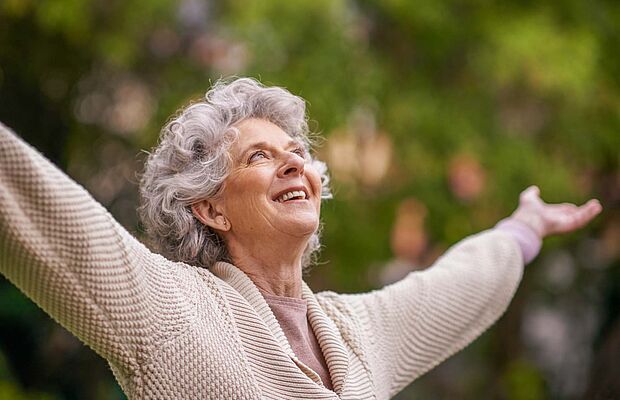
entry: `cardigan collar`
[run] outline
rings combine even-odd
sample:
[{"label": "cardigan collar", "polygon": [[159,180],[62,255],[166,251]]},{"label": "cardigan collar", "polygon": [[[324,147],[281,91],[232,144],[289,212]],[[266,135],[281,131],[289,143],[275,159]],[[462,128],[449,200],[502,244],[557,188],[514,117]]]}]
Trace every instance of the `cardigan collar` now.
[{"label": "cardigan collar", "polygon": [[[319,304],[314,294],[306,283],[302,281],[302,299],[306,300],[308,305],[308,318],[327,363],[335,393],[342,392],[348,369],[349,363],[348,354],[341,336],[333,321],[329,319]],[[217,262],[210,269],[214,274],[234,288],[254,309],[270,330],[277,341],[288,355],[297,360],[277,320],[257,287],[245,273],[232,264],[224,262]]]}]

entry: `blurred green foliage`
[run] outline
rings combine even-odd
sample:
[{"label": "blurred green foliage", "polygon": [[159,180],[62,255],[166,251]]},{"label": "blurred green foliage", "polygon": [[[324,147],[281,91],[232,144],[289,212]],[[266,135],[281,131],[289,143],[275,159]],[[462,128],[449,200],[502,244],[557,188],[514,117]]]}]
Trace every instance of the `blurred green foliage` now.
[{"label": "blurred green foliage", "polygon": [[[332,169],[335,199],[323,204],[324,265],[318,265],[308,279],[317,290],[360,291],[378,287],[411,269],[425,267],[451,244],[472,233],[492,226],[516,207],[519,192],[531,184],[538,184],[546,200],[581,202],[595,195],[607,210],[591,227],[577,234],[549,241],[539,260],[530,268],[514,303],[499,325],[475,344],[407,389],[400,398],[501,398],[510,399],[575,398],[596,393],[595,382],[606,382],[602,374],[620,374],[620,366],[598,370],[600,349],[620,333],[615,327],[620,307],[618,272],[620,175],[620,3],[613,1],[542,0],[537,2],[361,0],[230,0],[217,2],[200,0],[5,0],[0,3],[0,118],[90,190],[129,230],[140,233],[136,215],[136,173],[141,167],[140,149],[151,149],[165,120],[188,101],[199,98],[217,77],[235,75],[254,76],[266,83],[284,86],[308,100],[311,126],[327,140],[316,150]],[[0,398],[110,399],[122,396],[102,361],[78,347],[6,282],[0,283],[0,348],[5,356],[0,364]],[[573,350],[577,337],[581,359],[544,357],[537,351],[551,320],[576,332],[563,342],[561,331],[550,335]]]}]

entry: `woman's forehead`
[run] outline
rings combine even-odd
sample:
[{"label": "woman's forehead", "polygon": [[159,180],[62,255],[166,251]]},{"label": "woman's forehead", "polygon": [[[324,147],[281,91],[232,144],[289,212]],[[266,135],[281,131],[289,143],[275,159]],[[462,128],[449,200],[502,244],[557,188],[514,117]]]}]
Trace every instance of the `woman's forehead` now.
[{"label": "woman's forehead", "polygon": [[261,147],[272,147],[287,148],[293,146],[299,145],[301,142],[293,138],[278,126],[269,121],[261,119],[247,119],[237,126],[239,134],[233,146],[233,150],[237,152],[243,152],[250,148]]}]

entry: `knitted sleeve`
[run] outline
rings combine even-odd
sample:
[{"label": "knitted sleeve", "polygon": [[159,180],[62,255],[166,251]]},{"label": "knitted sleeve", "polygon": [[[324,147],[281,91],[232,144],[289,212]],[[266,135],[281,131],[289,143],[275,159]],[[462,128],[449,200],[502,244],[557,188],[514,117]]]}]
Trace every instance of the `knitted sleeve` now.
[{"label": "knitted sleeve", "polygon": [[415,379],[470,343],[498,319],[507,307],[521,279],[523,264],[521,252],[517,243],[509,234],[496,230],[490,230],[468,238],[453,246],[430,269],[411,273],[401,281],[376,291],[359,295],[336,296],[346,305],[355,321],[374,382],[376,391],[391,397]]},{"label": "knitted sleeve", "polygon": [[127,375],[132,375],[138,363],[146,359],[158,336],[178,329],[189,308],[180,295],[170,270],[174,264],[150,252],[117,223],[106,210],[81,187],[70,179],[36,151],[0,124],[0,272],[55,319]]}]

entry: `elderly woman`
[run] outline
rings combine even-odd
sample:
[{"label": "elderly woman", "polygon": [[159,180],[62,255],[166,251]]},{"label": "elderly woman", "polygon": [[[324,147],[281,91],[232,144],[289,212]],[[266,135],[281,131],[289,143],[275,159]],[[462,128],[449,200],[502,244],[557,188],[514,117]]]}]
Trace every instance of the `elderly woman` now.
[{"label": "elderly woman", "polygon": [[412,273],[398,283],[370,293],[345,295],[328,292],[314,294],[301,278],[319,245],[318,234],[321,200],[330,196],[325,165],[310,156],[304,101],[279,87],[266,88],[250,78],[217,83],[207,94],[206,101],[190,105],[164,127],[160,144],[148,159],[141,185],[143,223],[158,252],[151,252],[124,229],[89,194],[4,127],[0,126],[0,270],[49,314],[107,360],[123,390],[130,399],[384,399],[392,397],[406,385],[472,341],[502,314],[517,288],[524,264],[536,255],[541,237],[582,227],[602,209],[596,200],[581,206],[544,204],[534,187],[525,191],[514,214],[494,228],[466,239],[453,247],[428,270]]}]

